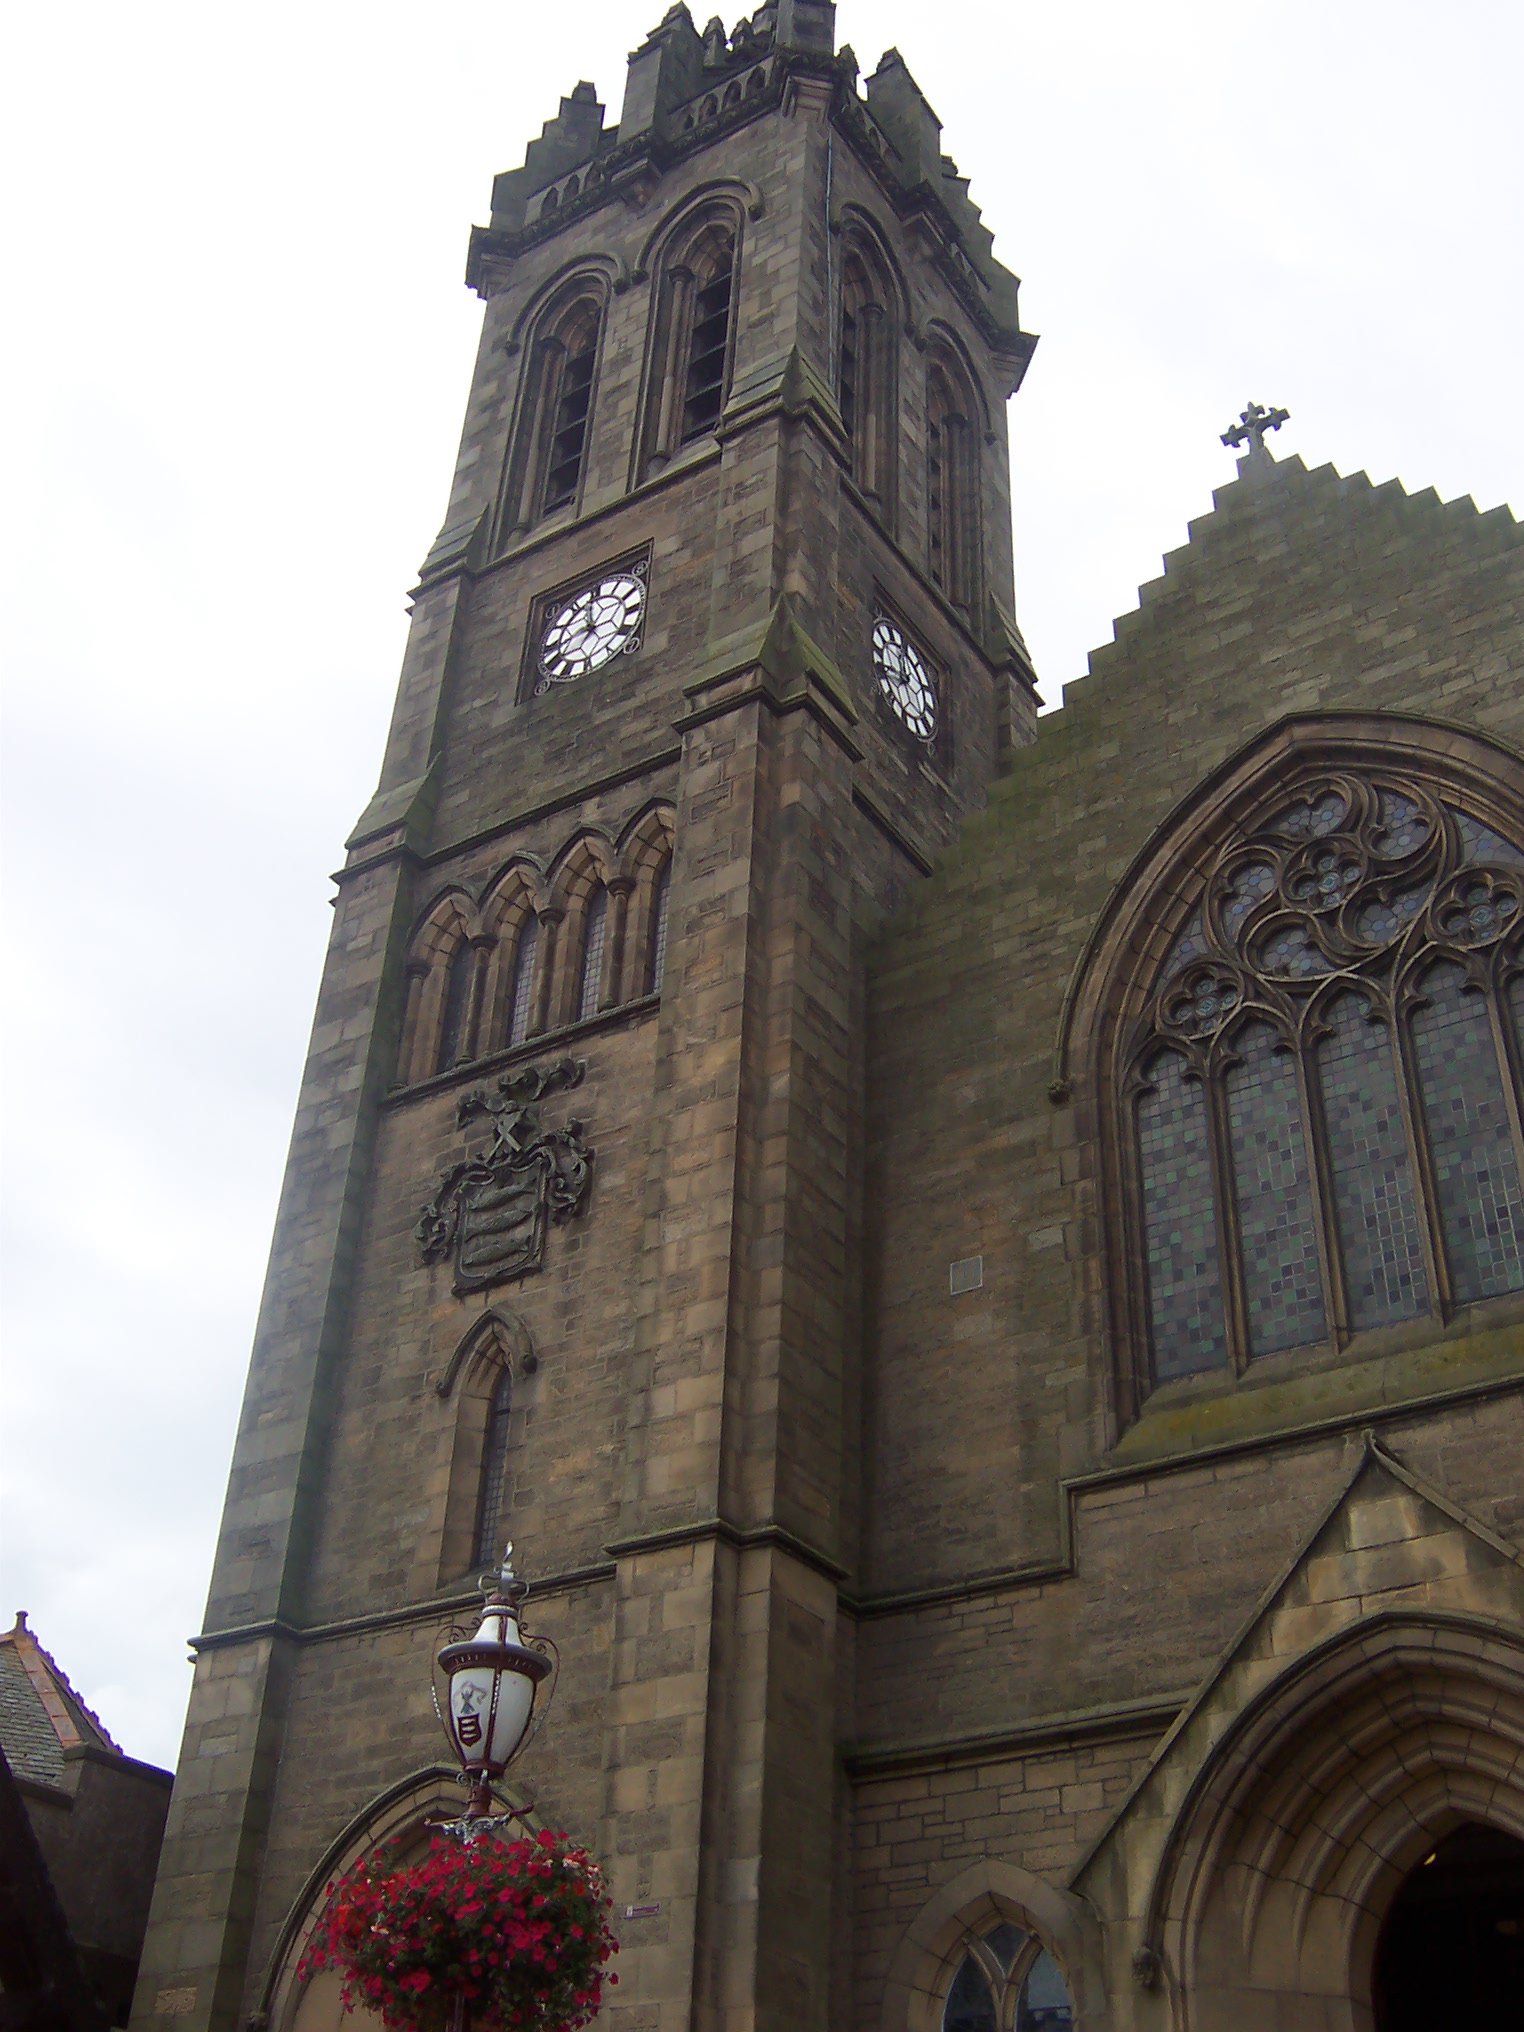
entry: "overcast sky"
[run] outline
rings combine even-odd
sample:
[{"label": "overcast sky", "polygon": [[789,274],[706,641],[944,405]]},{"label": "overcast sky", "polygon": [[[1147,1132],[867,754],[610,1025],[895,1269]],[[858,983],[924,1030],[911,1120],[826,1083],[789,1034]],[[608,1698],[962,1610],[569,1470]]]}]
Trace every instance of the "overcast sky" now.
[{"label": "overcast sky", "polygon": [[[588,0],[578,8],[310,0],[249,6],[81,4],[16,10],[8,30],[6,410],[8,1067],[3,1586],[129,1753],[172,1764],[188,1685],[183,1638],[198,1626],[259,1286],[343,837],[372,789],[405,630],[404,595],[440,521],[481,309],[461,283],[468,226],[486,218],[490,185],[583,75],[618,116],[625,58],[666,0]],[[1524,11],[1516,1],[1102,0],[1043,6],[843,0],[837,22],[867,71],[897,44],[938,112],[1042,343],[1012,414],[1019,614],[1051,702],[1234,469],[1217,437],[1250,397],[1293,412],[1274,449],[1441,494],[1524,507],[1519,79],[1524,73]]]}]

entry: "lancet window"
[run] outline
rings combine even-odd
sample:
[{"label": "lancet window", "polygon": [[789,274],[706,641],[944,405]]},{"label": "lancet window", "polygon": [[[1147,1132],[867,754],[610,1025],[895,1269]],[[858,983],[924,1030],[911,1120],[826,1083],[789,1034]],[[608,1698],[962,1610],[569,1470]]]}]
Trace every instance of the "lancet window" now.
[{"label": "lancet window", "polygon": [[1324,773],[1281,797],[1220,852],[1123,1054],[1138,1262],[1155,1383],[1352,1335],[1524,1288],[1524,1131],[1520,1086],[1524,1025],[1524,826],[1509,837],[1413,775],[1377,770]]},{"label": "lancet window", "polygon": [[930,368],[927,385],[926,509],[929,575],[952,605],[971,615],[977,602],[979,550],[979,510],[978,437],[974,422],[975,405],[962,376],[951,360],[937,359]]},{"label": "lancet window", "polygon": [[584,912],[582,947],[575,1020],[586,1020],[598,1012],[603,984],[607,938],[608,890],[600,885],[591,892]]},{"label": "lancet window", "polygon": [[969,1942],[955,1972],[943,2008],[940,2032],[1066,2032],[1074,2023],[1073,2004],[1061,1969],[1039,1941],[1019,1926],[1008,1922],[996,1925]]},{"label": "lancet window", "polygon": [[437,1071],[446,1071],[470,1055],[467,1036],[476,955],[472,944],[462,936],[447,963],[440,1020]]},{"label": "lancet window", "polygon": [[584,290],[561,302],[542,319],[528,350],[523,386],[505,484],[500,534],[506,542],[576,499],[584,473],[602,317],[602,297]]},{"label": "lancet window", "polygon": [[890,292],[861,248],[849,248],[843,269],[838,377],[839,406],[852,450],[852,476],[859,489],[880,512],[888,512],[892,498],[892,472],[896,437],[894,329],[890,311]]},{"label": "lancet window", "polygon": [[510,1046],[521,1044],[528,1038],[533,1024],[535,1008],[536,962],[539,946],[539,922],[532,912],[525,916],[518,934],[509,989],[506,1043]]},{"label": "lancet window", "polygon": [[656,994],[661,991],[665,971],[668,931],[668,902],[670,882],[670,859],[662,865],[653,888],[646,987],[648,993]]},{"label": "lancet window", "polygon": [[735,211],[727,203],[705,215],[665,256],[659,281],[642,469],[656,471],[684,446],[712,434],[718,423],[729,388],[737,275],[738,232]]},{"label": "lancet window", "polygon": [[483,1566],[497,1563],[503,1553],[504,1511],[512,1409],[512,1377],[506,1365],[499,1373],[489,1400],[482,1447],[480,1483],[473,1547],[473,1562]]}]

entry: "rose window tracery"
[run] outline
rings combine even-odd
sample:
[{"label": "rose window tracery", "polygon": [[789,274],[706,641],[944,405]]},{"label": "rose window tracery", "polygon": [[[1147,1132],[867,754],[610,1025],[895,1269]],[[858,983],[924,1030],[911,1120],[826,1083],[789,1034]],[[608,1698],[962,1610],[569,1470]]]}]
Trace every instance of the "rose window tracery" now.
[{"label": "rose window tracery", "polygon": [[1524,1126],[1520,1096],[1524,1022],[1524,850],[1494,826],[1416,780],[1376,771],[1330,773],[1283,797],[1222,850],[1168,954],[1148,1006],[1124,1047],[1124,1092],[1133,1110],[1132,1164],[1138,1264],[1155,1383],[1524,1289]]}]

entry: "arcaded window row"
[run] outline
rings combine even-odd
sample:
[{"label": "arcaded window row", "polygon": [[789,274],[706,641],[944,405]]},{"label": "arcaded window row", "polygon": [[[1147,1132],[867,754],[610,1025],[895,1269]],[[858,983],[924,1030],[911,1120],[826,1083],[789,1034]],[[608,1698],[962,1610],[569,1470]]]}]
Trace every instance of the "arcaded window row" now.
[{"label": "arcaded window row", "polygon": [[570,844],[548,873],[526,859],[513,862],[490,882],[479,900],[454,887],[434,899],[410,941],[398,1077],[406,1085],[453,1069],[661,991],[666,964],[672,830],[671,812],[659,807],[648,810],[617,844],[590,832]]}]

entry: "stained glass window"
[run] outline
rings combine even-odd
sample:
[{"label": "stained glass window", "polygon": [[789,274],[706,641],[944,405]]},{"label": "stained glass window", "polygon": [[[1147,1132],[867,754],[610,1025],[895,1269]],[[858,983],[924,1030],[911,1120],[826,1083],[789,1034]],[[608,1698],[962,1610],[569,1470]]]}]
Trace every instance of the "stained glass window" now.
[{"label": "stained glass window", "polygon": [[1272,865],[1262,862],[1254,862],[1234,872],[1228,896],[1222,907],[1221,914],[1225,928],[1232,934],[1236,934],[1244,919],[1256,904],[1273,891],[1276,881],[1276,871]]},{"label": "stained glass window", "polygon": [[1302,1345],[1323,1335],[1326,1323],[1309,1165],[1296,1063],[1269,1024],[1256,1024],[1236,1041],[1239,1062],[1228,1070],[1225,1087],[1251,1354],[1264,1355]]},{"label": "stained glass window", "polygon": [[1405,1319],[1426,1308],[1429,1294],[1390,1027],[1373,1020],[1363,999],[1349,993],[1336,998],[1326,1012],[1330,1033],[1318,1053],[1336,1215],[1345,1267],[1350,1324],[1355,1330]]},{"label": "stained glass window", "polygon": [[1419,778],[1378,771],[1336,771],[1281,787],[1264,815],[1224,842],[1160,969],[1122,1069],[1135,1094],[1139,1205],[1134,1240],[1146,1278],[1144,1317],[1156,1383],[1247,1361],[1524,1288],[1524,1151],[1514,1085],[1524,1054],[1524,853],[1500,821],[1440,800]]},{"label": "stained glass window", "polygon": [[527,1039],[533,1015],[534,976],[539,927],[537,918],[531,913],[524,920],[519,933],[512,983],[508,1041],[510,1045],[520,1044]]},{"label": "stained glass window", "polygon": [[504,1500],[511,1413],[511,1374],[505,1367],[499,1374],[489,1404],[484,1438],[478,1510],[473,1557],[478,1562],[495,1562],[501,1556]]},{"label": "stained glass window", "polygon": [[1138,1142],[1146,1224],[1145,1239],[1155,1371],[1160,1380],[1218,1366],[1227,1356],[1220,1276],[1206,1096],[1200,1082],[1189,1077],[1185,1058],[1167,1051],[1154,1060],[1146,1072],[1151,1085],[1138,1103]]},{"label": "stained glass window", "polygon": [[1413,1020],[1415,1059],[1426,1118],[1436,1192],[1454,1297],[1465,1302],[1524,1287],[1524,1200],[1499,1061],[1484,995],[1467,991],[1463,968],[1448,961],[1432,969],[1421,983],[1425,999]]},{"label": "stained glass window", "polygon": [[601,885],[592,894],[587,905],[584,922],[582,963],[578,999],[577,1020],[584,1020],[596,1014],[598,1010],[603,971],[607,909],[607,892]]},{"label": "stained glass window", "polygon": [[1190,918],[1177,936],[1166,960],[1163,971],[1166,976],[1173,974],[1190,960],[1205,953],[1207,949],[1201,912],[1197,910]]},{"label": "stained glass window", "polygon": [[1389,788],[1379,795],[1379,824],[1374,843],[1377,854],[1384,858],[1400,858],[1409,855],[1429,837],[1433,823],[1413,799]]},{"label": "stained glass window", "polygon": [[1337,791],[1328,791],[1311,801],[1299,802],[1283,812],[1271,822],[1273,830],[1296,838],[1322,837],[1332,832],[1341,824],[1347,809],[1346,799]]},{"label": "stained glass window", "polygon": [[1481,821],[1468,814],[1455,810],[1454,815],[1462,838],[1464,859],[1468,863],[1487,863],[1510,866],[1524,866],[1524,850],[1504,839]]}]

